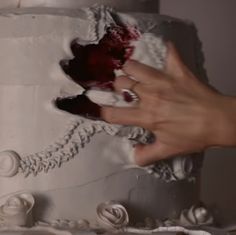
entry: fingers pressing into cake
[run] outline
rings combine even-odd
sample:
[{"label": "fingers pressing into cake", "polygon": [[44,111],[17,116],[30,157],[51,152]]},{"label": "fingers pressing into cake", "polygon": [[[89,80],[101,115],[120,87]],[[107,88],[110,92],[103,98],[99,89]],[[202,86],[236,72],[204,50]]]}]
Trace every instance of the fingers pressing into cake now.
[{"label": "fingers pressing into cake", "polygon": [[150,84],[158,79],[162,80],[163,78],[164,77],[162,72],[158,70],[134,60],[130,60],[126,62],[123,67],[123,71],[129,76],[133,77],[136,80],[145,84]]},{"label": "fingers pressing into cake", "polygon": [[178,151],[171,146],[171,147],[164,144],[160,142],[161,141],[157,138],[155,142],[153,144],[145,145],[137,145],[135,149],[134,156],[135,161],[137,165],[142,166],[146,166],[152,164],[157,161],[162,160],[168,157],[175,156]]},{"label": "fingers pressing into cake", "polygon": [[145,113],[144,115],[141,110],[136,108],[121,108],[115,107],[117,108],[109,107],[102,107],[101,112],[101,118],[106,121],[110,123],[122,124],[127,125],[132,125],[137,126],[148,127],[149,126],[149,122],[144,117]]},{"label": "fingers pressing into cake", "polygon": [[134,80],[127,76],[120,76],[116,78],[113,84],[114,85],[114,89],[119,93],[122,93],[124,89],[134,90],[133,89],[134,87],[137,83],[138,82]]}]

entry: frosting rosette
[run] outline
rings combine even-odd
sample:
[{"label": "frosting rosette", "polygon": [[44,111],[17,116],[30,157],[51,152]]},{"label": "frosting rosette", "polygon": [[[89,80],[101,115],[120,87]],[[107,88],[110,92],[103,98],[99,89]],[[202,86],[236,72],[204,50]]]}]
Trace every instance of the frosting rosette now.
[{"label": "frosting rosette", "polygon": [[193,205],[189,210],[185,210],[181,213],[180,220],[181,225],[185,226],[198,225],[210,225],[214,222],[212,214],[209,211],[204,205]]},{"label": "frosting rosette", "polygon": [[7,151],[0,152],[0,176],[5,177],[11,177],[17,174],[20,163],[20,159],[19,155],[15,152],[11,150],[5,150]]},{"label": "frosting rosette", "polygon": [[114,230],[123,228],[128,225],[129,221],[129,217],[125,207],[120,204],[113,201],[109,201],[111,202],[102,203],[98,205],[97,210],[97,215],[98,221],[100,226],[107,229]]},{"label": "frosting rosette", "polygon": [[191,158],[189,157],[177,157],[172,160],[172,167],[174,176],[179,180],[182,180],[190,176],[193,170],[193,163]]},{"label": "frosting rosette", "polygon": [[5,204],[3,204],[0,208],[0,224],[4,226],[12,225],[19,226],[28,226],[32,225],[32,209],[34,205],[34,200],[33,195],[25,193],[24,193],[12,196],[6,200]]}]

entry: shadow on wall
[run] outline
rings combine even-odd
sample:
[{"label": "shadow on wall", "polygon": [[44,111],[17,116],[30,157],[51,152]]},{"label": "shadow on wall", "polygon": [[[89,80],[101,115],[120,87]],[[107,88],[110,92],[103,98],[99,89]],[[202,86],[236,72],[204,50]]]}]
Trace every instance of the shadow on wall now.
[{"label": "shadow on wall", "polygon": [[236,225],[236,180],[235,171],[236,163],[235,165],[236,154],[236,150],[232,148],[233,149],[216,149],[208,150],[206,156],[203,169],[202,176],[202,184],[201,188],[203,201],[205,201],[215,212],[216,221],[221,225],[229,225],[233,224]]},{"label": "shadow on wall", "polygon": [[[236,58],[236,29],[235,25],[236,19],[235,11],[236,7],[236,0],[230,0],[225,1],[219,0],[180,0],[176,1],[170,0],[162,0],[160,3],[160,10],[161,14],[165,14],[184,19],[188,19],[194,22],[198,29],[199,35],[202,42],[206,61],[205,66],[207,70],[208,76],[211,84],[223,93],[230,95],[236,95],[236,68],[235,64]],[[218,208],[217,215],[219,221],[224,224],[236,224],[236,148],[230,149],[216,149],[207,151],[202,174],[202,184],[201,191],[202,200],[213,207]]]}]

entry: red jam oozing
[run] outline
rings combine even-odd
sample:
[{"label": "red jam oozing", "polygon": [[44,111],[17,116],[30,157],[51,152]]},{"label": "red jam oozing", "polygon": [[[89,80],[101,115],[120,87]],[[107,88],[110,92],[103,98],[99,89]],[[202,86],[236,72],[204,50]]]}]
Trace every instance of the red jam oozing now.
[{"label": "red jam oozing", "polygon": [[75,58],[65,61],[66,60],[61,61],[61,65],[66,74],[68,74],[74,81],[82,86],[87,89],[93,87],[98,87],[102,89],[113,89],[113,82],[115,78],[114,70],[121,69],[124,63],[129,59],[133,52],[134,48],[131,44],[131,42],[137,40],[140,35],[138,31],[135,27],[131,27],[119,26],[116,25],[108,27],[105,36],[100,40],[98,44],[80,45],[75,39],[71,44],[71,49]]},{"label": "red jam oozing", "polygon": [[[60,64],[65,73],[71,77],[73,81],[84,87],[85,89],[89,89],[93,87],[97,87],[101,89],[113,90],[113,82],[115,78],[114,70],[121,69],[124,63],[129,59],[133,52],[134,48],[131,44],[131,42],[137,40],[140,35],[138,31],[135,27],[115,26],[108,27],[105,36],[100,40],[98,44],[80,45],[75,39],[71,44],[71,48],[74,58],[70,60],[64,60],[60,62]],[[59,98],[55,100],[55,105],[60,109],[70,113],[80,115],[89,118],[96,119],[100,118],[101,107],[91,101],[84,95],[79,95],[73,97]]]}]

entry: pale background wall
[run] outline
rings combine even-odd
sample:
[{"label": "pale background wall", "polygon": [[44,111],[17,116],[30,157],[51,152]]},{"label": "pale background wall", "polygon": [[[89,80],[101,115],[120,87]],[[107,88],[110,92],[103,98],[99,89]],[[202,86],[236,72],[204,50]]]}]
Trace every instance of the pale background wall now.
[{"label": "pale background wall", "polygon": [[[205,55],[206,62],[205,63],[210,81],[217,89],[226,94],[236,96],[236,0],[160,0],[160,13],[194,21],[199,31],[199,36],[203,44],[203,48]],[[202,189],[201,196],[204,201],[219,208],[219,216],[224,223],[236,223],[236,149],[229,149],[227,150],[215,150],[207,151],[206,158],[203,170],[202,181]]]}]

